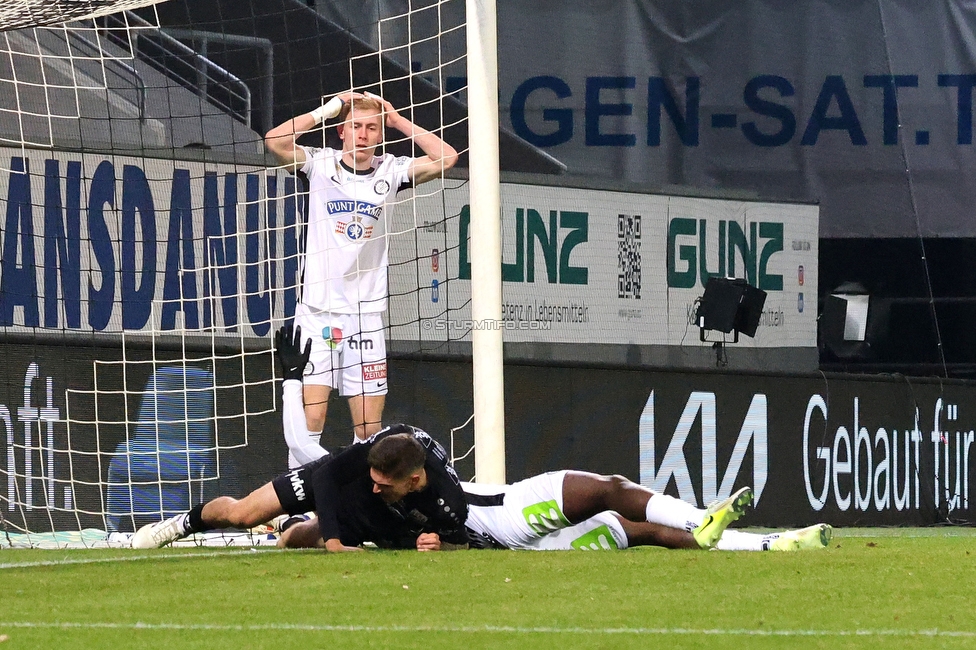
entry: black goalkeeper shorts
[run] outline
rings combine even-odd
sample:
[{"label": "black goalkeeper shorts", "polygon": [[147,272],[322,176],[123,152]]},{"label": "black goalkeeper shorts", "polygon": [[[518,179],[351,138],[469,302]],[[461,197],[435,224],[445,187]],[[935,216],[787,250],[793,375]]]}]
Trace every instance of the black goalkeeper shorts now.
[{"label": "black goalkeeper shorts", "polygon": [[271,482],[283,510],[290,516],[315,511],[315,502],[311,484],[312,471],[331,460],[330,454],[321,458],[275,478]]}]

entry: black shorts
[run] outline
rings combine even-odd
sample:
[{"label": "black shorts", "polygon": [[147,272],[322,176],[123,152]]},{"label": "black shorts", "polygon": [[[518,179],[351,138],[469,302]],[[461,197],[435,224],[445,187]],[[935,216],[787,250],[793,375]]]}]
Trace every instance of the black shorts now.
[{"label": "black shorts", "polygon": [[289,516],[315,511],[315,502],[310,479],[313,471],[327,462],[331,461],[331,455],[326,455],[319,459],[277,477],[271,481],[282,508]]}]

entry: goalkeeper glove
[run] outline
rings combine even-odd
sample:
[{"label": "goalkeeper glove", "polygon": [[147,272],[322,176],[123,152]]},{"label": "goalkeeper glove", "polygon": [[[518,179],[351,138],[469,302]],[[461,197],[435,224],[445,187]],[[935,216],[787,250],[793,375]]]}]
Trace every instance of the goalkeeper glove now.
[{"label": "goalkeeper glove", "polygon": [[310,356],[312,343],[311,338],[307,341],[303,351],[301,345],[302,338],[300,325],[294,328],[294,335],[291,325],[284,325],[275,333],[275,346],[282,371],[283,378],[286,380],[290,379],[301,380]]}]

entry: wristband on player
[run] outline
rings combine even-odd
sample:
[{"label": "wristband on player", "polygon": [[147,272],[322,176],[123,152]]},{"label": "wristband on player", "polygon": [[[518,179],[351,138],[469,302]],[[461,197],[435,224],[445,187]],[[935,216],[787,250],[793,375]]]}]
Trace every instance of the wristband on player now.
[{"label": "wristband on player", "polygon": [[321,123],[328,119],[338,116],[343,106],[343,102],[338,96],[334,96],[327,102],[323,105],[315,109],[309,113],[315,121],[315,125]]}]

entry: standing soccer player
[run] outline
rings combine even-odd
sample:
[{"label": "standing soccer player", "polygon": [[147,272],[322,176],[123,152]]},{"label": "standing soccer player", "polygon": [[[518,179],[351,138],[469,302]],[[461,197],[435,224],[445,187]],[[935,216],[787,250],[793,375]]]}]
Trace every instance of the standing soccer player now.
[{"label": "standing soccer player", "polygon": [[[329,396],[334,387],[348,397],[356,440],[363,440],[380,430],[387,389],[387,363],[382,321],[388,298],[388,272],[387,207],[399,191],[440,177],[457,162],[457,151],[436,135],[418,126],[398,113],[390,102],[374,95],[349,92],[336,96],[314,111],[296,117],[266,133],[266,146],[284,167],[307,178],[309,195],[301,294],[294,320],[313,341],[312,356],[302,384],[308,435],[316,443],[325,423]],[[340,119],[337,129],[342,149],[301,147],[295,139],[333,116]],[[385,127],[406,135],[425,155],[414,158],[375,153],[384,140]],[[288,464],[293,468],[301,464],[292,456]]]}]

